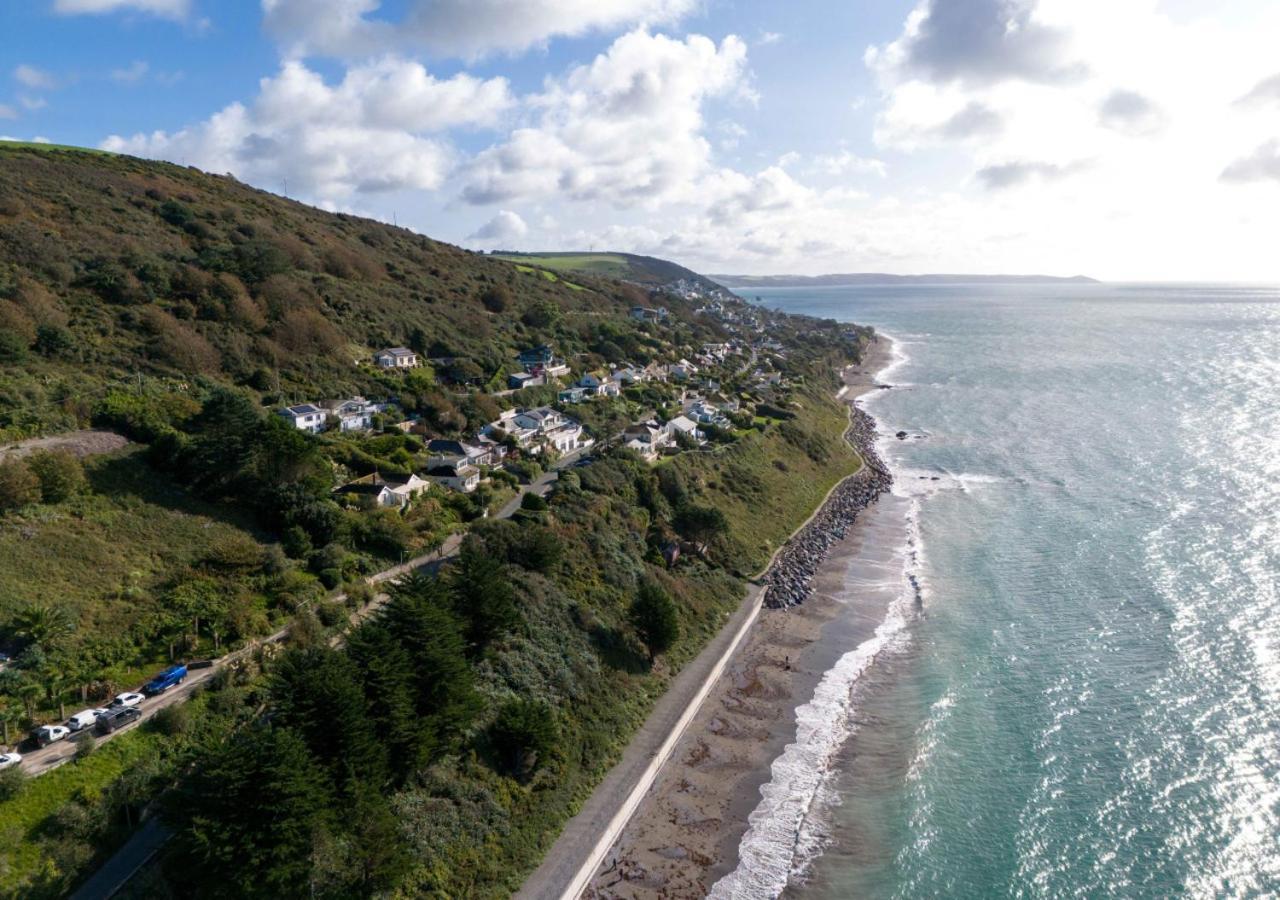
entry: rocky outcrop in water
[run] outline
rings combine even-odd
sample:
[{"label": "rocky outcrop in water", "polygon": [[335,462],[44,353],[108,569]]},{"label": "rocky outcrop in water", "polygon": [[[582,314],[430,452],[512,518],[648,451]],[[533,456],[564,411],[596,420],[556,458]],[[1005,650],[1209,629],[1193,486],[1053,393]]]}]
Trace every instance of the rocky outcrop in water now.
[{"label": "rocky outcrop in water", "polygon": [[772,608],[785,608],[801,604],[812,593],[812,579],[834,545],[846,536],[857,515],[891,487],[892,477],[875,451],[876,424],[870,415],[855,407],[851,411],[851,420],[845,438],[863,457],[866,463],[864,469],[840,483],[812,519],[785,544],[763,579],[767,588],[765,606]]}]

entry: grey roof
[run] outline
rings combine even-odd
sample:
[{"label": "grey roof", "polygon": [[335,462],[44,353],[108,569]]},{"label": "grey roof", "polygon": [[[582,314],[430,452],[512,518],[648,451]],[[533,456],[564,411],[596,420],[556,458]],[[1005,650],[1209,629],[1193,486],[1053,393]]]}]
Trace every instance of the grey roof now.
[{"label": "grey roof", "polygon": [[323,410],[312,404],[302,404],[294,406],[286,407],[281,414],[287,413],[296,416],[321,413]]}]

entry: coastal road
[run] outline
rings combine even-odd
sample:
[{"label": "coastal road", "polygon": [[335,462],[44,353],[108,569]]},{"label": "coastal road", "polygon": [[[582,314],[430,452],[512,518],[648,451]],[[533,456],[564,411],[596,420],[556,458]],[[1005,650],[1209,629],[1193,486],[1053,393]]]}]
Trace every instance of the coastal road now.
[{"label": "coastal road", "polygon": [[[185,682],[156,697],[146,699],[139,705],[144,715],[131,725],[106,735],[93,735],[99,745],[132,730],[164,708],[185,701],[219,671],[254,651],[257,647],[281,641],[287,637],[288,628],[282,629],[241,649],[217,659],[207,668],[192,670]],[[21,767],[29,776],[39,776],[73,759],[81,742],[89,738],[90,730],[86,729],[47,747],[24,754]],[[439,550],[413,558],[369,576],[367,580],[370,585],[382,584],[419,569],[437,567],[443,561],[457,554],[466,532],[459,532],[450,536]],[[522,486],[516,496],[498,511],[495,518],[509,518],[518,510],[524,494],[529,493],[545,496],[557,480],[559,471],[574,464],[586,455],[586,449],[564,455],[551,468],[527,485]],[[380,593],[366,606],[352,615],[351,622],[354,626],[379,609],[388,599],[386,594]],[[345,598],[344,593],[328,598],[328,602],[342,602]]]},{"label": "coastal road", "polygon": [[[739,608],[706,647],[676,677],[625,750],[622,759],[606,775],[545,855],[542,864],[532,873],[515,896],[516,900],[577,900],[590,883],[652,785],[694,717],[742,643],[763,607],[765,588],[753,583]],[[775,550],[755,582],[769,570],[786,545],[816,517],[840,485],[863,472],[867,463],[861,458],[857,469],[837,482],[810,514]],[[848,367],[841,373],[847,383],[836,396],[848,405],[851,424],[855,398],[848,396]]]},{"label": "coastal road", "polygon": [[623,753],[622,759],[609,771],[576,815],[571,819],[544,858],[543,864],[529,877],[514,898],[518,900],[555,900],[559,898],[576,898],[584,890],[664,764],[700,706],[755,621],[762,607],[765,588],[752,584],[741,604],[702,652],[679,672]]}]

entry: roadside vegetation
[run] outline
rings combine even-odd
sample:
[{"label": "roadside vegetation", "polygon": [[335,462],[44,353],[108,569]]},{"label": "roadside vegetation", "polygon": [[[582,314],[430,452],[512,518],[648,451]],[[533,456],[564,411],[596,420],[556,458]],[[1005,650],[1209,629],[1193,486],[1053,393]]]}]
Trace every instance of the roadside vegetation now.
[{"label": "roadside vegetation", "polygon": [[[127,448],[82,459],[62,451],[0,452],[0,654],[0,743],[135,685],[171,660],[215,657],[286,627],[289,639],[247,655],[182,704],[36,780],[5,772],[0,784],[0,897],[60,897],[125,839],[144,813],[164,816],[177,836],[144,881],[144,895],[345,897],[374,895],[509,896],[623,749],[671,678],[721,627],[751,576],[837,480],[860,465],[841,438],[846,422],[830,371],[856,357],[863,336],[830,322],[771,315],[768,378],[755,377],[756,349],[711,371],[733,407],[652,463],[611,439],[639,418],[679,416],[687,384],[648,381],[567,409],[601,440],[589,464],[563,470],[547,500],[527,494],[511,520],[491,516],[549,464],[545,457],[514,460],[469,495],[431,488],[398,510],[334,488],[366,475],[406,476],[423,468],[428,437],[466,438],[506,408],[556,403],[555,385],[505,391],[517,350],[550,342],[581,372],[678,360],[732,333],[675,295],[662,322],[632,319],[631,305],[651,303],[647,290],[583,272],[584,260],[511,264],[358,218],[328,214],[189,169],[119,157],[2,146],[0,158],[0,441],[97,425],[129,438]],[[272,411],[285,403],[356,394],[396,398],[404,423],[380,415],[367,433],[303,434]],[[389,604],[348,632],[348,614],[374,596],[364,577],[432,549],[465,531],[459,558],[394,586]],[[367,361],[373,348],[405,344],[431,362],[408,373],[376,371]],[[659,260],[641,260],[654,277],[697,277]]]}]

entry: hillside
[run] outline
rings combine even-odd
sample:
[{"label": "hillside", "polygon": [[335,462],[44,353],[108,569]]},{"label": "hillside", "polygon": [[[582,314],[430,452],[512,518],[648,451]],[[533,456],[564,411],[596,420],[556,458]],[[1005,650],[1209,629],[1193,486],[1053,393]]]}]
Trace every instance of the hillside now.
[{"label": "hillside", "polygon": [[568,252],[524,253],[499,251],[490,255],[528,266],[534,266],[556,272],[568,272],[603,276],[649,287],[662,287],[683,281],[700,287],[705,291],[714,291],[722,286],[714,281],[675,263],[658,258],[618,252]]},{"label": "hillside", "polygon": [[[175,661],[219,660],[187,702],[155,708],[116,740],[58,742],[0,773],[0,896],[63,897],[124,842],[145,808],[162,813],[175,837],[138,884],[135,896],[509,896],[624,748],[674,674],[701,649],[743,597],[744,581],[860,460],[843,440],[846,412],[835,400],[836,368],[859,359],[870,330],[756,308],[726,294],[708,298],[687,280],[661,293],[600,275],[481,256],[379,223],[324,212],[192,169],[55,147],[0,147],[0,654],[0,750],[88,705],[99,706]],[[418,567],[379,609],[369,579],[408,559]],[[409,345],[427,363],[388,372],[371,364],[375,349]],[[350,398],[309,427],[281,404]],[[432,462],[456,440],[481,453],[474,464]],[[32,769],[38,755],[67,751],[56,768]],[[520,350],[533,362],[509,388]],[[352,428],[337,412],[355,406]]]},{"label": "hillside", "polygon": [[586,274],[570,285],[524,272],[506,261],[479,255],[377,222],[320,210],[248,187],[231,178],[134,158],[40,146],[0,144],[0,439],[78,426],[109,384],[125,379],[214,379],[262,390],[265,400],[293,402],[354,393],[385,394],[386,387],[369,363],[375,349],[407,345],[468,382],[486,383],[513,367],[517,349],[548,340],[566,354],[590,349],[602,340],[600,316],[648,301],[646,290]]},{"label": "hillside", "polygon": [[1081,275],[1066,277],[1038,275],[993,275],[945,274],[901,275],[882,273],[847,273],[813,276],[787,275],[714,275],[710,277],[729,288],[831,286],[889,285],[1038,284],[1081,283],[1098,283],[1096,279]]}]

